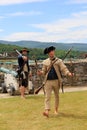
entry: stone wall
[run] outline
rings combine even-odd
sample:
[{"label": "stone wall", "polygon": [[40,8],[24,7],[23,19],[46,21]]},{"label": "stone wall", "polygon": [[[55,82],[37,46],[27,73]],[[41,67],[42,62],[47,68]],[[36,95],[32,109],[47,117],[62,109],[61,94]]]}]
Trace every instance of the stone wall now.
[{"label": "stone wall", "polygon": [[72,78],[66,77],[68,78],[64,77],[64,83],[67,87],[67,85],[70,86],[80,86],[87,85],[87,61],[85,60],[86,61],[82,60],[84,61],[81,61],[77,62],[79,61],[70,63],[68,62],[69,63],[65,63],[69,70],[73,73],[74,73],[74,75]]},{"label": "stone wall", "polygon": [[[63,74],[63,80],[64,86],[82,86],[87,85],[87,60],[79,60],[81,61],[66,62],[65,63],[68,68],[70,71],[70,72],[74,73],[74,76],[70,78],[71,77],[65,77]],[[31,67],[33,74],[33,78],[32,79],[35,87],[37,87],[41,85],[43,81],[43,77],[39,76],[37,76],[36,71],[36,67],[34,65],[31,65]],[[42,64],[41,64],[37,66],[37,68],[41,69],[42,68]]]},{"label": "stone wall", "polygon": [[[72,78],[63,76],[64,86],[82,86],[87,85],[87,59],[84,60],[76,61],[69,62],[71,61],[67,62],[65,62],[66,65],[71,72],[75,74],[74,75]],[[38,64],[36,67],[35,64],[30,65],[31,70],[33,75],[31,79],[33,82],[35,88],[39,87],[39,85],[40,87],[42,83],[44,78],[42,76],[38,76],[37,73],[37,69],[41,69],[42,67],[42,63],[38,63]],[[0,74],[0,83],[3,78],[2,74],[1,76]],[[13,68],[14,71],[17,67],[17,65],[14,65]]]}]

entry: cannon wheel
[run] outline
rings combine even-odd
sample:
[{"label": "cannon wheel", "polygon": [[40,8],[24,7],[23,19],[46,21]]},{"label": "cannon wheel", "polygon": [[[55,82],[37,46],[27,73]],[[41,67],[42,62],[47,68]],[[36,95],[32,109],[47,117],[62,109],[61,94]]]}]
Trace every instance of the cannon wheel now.
[{"label": "cannon wheel", "polygon": [[14,96],[15,94],[15,90],[14,86],[10,86],[9,96],[10,94],[10,96]]},{"label": "cannon wheel", "polygon": [[7,91],[5,83],[2,83],[1,86],[2,86],[2,90],[1,93],[7,93]]}]

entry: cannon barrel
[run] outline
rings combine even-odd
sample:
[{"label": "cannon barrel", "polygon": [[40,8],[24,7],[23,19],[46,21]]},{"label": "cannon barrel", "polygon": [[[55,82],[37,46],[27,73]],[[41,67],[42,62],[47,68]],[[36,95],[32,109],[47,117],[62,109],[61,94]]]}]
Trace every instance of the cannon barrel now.
[{"label": "cannon barrel", "polygon": [[16,77],[17,76],[17,72],[12,70],[6,69],[8,68],[0,67],[0,72],[11,74]]}]

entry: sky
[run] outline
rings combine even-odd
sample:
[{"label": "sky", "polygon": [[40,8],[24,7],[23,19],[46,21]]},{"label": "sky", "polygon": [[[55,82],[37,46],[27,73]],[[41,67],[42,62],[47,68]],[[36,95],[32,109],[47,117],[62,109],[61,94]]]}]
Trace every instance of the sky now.
[{"label": "sky", "polygon": [[87,43],[87,0],[1,0],[0,3],[0,40],[16,41],[25,40],[47,42],[75,43]]}]

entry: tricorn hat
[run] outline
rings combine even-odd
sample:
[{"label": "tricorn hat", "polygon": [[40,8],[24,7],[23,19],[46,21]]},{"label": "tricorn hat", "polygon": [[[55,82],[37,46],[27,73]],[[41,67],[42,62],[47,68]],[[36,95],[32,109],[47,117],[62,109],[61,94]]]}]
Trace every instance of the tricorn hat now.
[{"label": "tricorn hat", "polygon": [[47,54],[51,51],[55,50],[56,48],[53,46],[51,46],[44,49],[44,54]]},{"label": "tricorn hat", "polygon": [[25,52],[29,53],[29,50],[26,48],[24,48],[21,50],[20,51],[21,54],[23,51],[27,51]]}]

